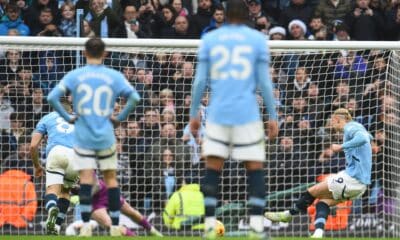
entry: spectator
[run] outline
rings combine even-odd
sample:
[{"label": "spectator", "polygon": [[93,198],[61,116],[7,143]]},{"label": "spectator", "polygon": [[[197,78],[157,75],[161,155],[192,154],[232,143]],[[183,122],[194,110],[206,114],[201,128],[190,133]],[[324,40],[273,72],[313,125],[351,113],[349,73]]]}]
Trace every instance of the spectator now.
[{"label": "spectator", "polygon": [[48,104],[44,102],[44,97],[43,90],[40,88],[34,88],[32,91],[32,102],[27,107],[27,111],[25,112],[31,116],[27,119],[26,124],[26,128],[30,130],[34,129],[36,125],[42,117],[50,112],[50,108]]},{"label": "spectator", "polygon": [[155,38],[161,38],[165,36],[169,36],[172,35],[174,30],[173,27],[174,22],[177,15],[174,8],[170,5],[166,5],[162,7],[161,13],[154,14],[154,19],[151,27],[153,36]]},{"label": "spectator", "polygon": [[134,63],[132,61],[128,60],[120,61],[121,71],[126,79],[127,79],[133,86],[136,80],[135,69]]},{"label": "spectator", "polygon": [[392,40],[397,41],[395,40],[400,40],[400,4],[399,4],[392,6],[385,14],[386,32],[385,30],[386,40]]},{"label": "spectator", "polygon": [[20,15],[22,19],[24,19],[24,15],[25,16],[28,9],[29,5],[28,5],[26,0],[16,0],[14,4],[17,5],[20,11]]},{"label": "spectator", "polygon": [[325,27],[322,28],[316,32],[315,32],[314,36],[311,36],[308,38],[320,41],[329,40],[328,29]]},{"label": "spectator", "polygon": [[297,19],[291,21],[288,26],[289,32],[291,39],[296,40],[306,40],[307,27],[306,26],[301,20],[297,20]]},{"label": "spectator", "polygon": [[256,29],[261,32],[265,34],[266,35],[268,35],[268,29],[270,28],[271,24],[271,23],[270,19],[265,16],[261,16],[257,18],[255,24],[255,29]]},{"label": "spectator", "polygon": [[333,30],[334,36],[333,35],[333,40],[344,41],[349,41],[350,39],[349,31],[347,26],[345,24],[342,24],[335,26]]},{"label": "spectator", "polygon": [[312,126],[316,128],[322,127],[324,123],[325,116],[324,115],[324,106],[325,104],[323,100],[323,97],[321,97],[319,89],[317,83],[312,82],[309,86],[307,92],[306,103],[308,107],[308,110],[310,118],[313,122],[312,121]]},{"label": "spectator", "polygon": [[160,136],[160,121],[161,123],[160,114],[156,109],[152,108],[149,108],[144,111],[144,116],[141,128],[143,131],[143,135],[145,142],[146,146],[152,145],[151,144],[155,141],[157,141]]},{"label": "spectator", "polygon": [[104,0],[90,0],[90,9],[88,13],[83,18],[88,21],[90,25],[96,36],[101,37],[110,37],[113,30],[117,28],[120,23],[119,19],[117,16],[109,6],[106,6]]},{"label": "spectator", "polygon": [[49,36],[57,37],[62,36],[62,34],[55,23],[54,22],[54,17],[52,12],[50,8],[44,8],[40,11],[39,20],[39,24],[31,28],[31,35],[34,36],[46,36],[51,37]]},{"label": "spectator", "polygon": [[296,96],[300,96],[305,97],[307,93],[308,88],[311,82],[311,78],[308,76],[307,69],[304,67],[298,67],[295,72],[295,75],[292,82],[286,85],[286,100],[290,100],[294,98]]},{"label": "spectator", "polygon": [[138,19],[139,19],[138,13],[135,6],[131,5],[127,5],[124,10],[122,22],[117,29],[113,32],[112,36],[114,37],[121,38],[148,38],[150,37],[150,33],[145,31],[147,31],[142,24]]},{"label": "spectator", "polygon": [[81,37],[85,37],[90,38],[95,37],[95,34],[90,25],[88,21],[86,20],[82,20],[82,24],[83,26],[82,30]]},{"label": "spectator", "polygon": [[159,98],[160,96],[161,112],[162,112],[167,109],[170,110],[175,111],[175,104],[174,95],[173,91],[167,88],[160,91]]},{"label": "spectator", "polygon": [[0,136],[0,157],[3,161],[11,152],[15,152],[20,141],[20,137],[26,134],[27,134],[26,130],[24,126],[25,117],[24,114],[14,112],[10,114],[10,129],[6,130],[2,130]]},{"label": "spectator", "polygon": [[145,186],[144,167],[145,163],[144,159],[147,146],[146,146],[144,137],[143,136],[143,132],[140,126],[140,123],[133,119],[128,121],[127,126],[127,139],[129,158],[129,165],[131,172],[131,176],[135,176],[130,179],[129,191],[132,204],[143,207],[143,200],[145,196]]},{"label": "spectator", "polygon": [[10,129],[10,114],[14,112],[14,108],[13,108],[11,103],[9,99],[5,96],[4,88],[0,87],[0,131],[6,130]]},{"label": "spectator", "polygon": [[6,170],[17,169],[24,171],[32,177],[33,177],[33,162],[31,161],[30,154],[30,137],[21,136],[19,139],[18,147],[17,147],[16,151],[11,151],[9,155],[1,162],[1,167],[2,171],[0,172],[5,172]]},{"label": "spectator", "polygon": [[347,14],[345,19],[346,24],[349,28],[350,32],[350,36],[352,39],[362,41],[360,40],[367,41],[365,40],[373,41],[382,40],[383,38],[384,19],[379,13],[374,11],[373,9],[369,8],[369,4],[370,0],[356,0],[356,6],[353,11]]},{"label": "spectator", "polygon": [[176,118],[175,111],[173,109],[169,108],[164,108],[163,112],[162,110],[161,120],[161,124],[163,125],[169,123],[175,124],[176,122]]},{"label": "spectator", "polygon": [[320,30],[326,26],[323,21],[322,17],[320,16],[313,16],[310,21],[309,24],[310,29],[310,33],[313,35]]},{"label": "spectator", "polygon": [[62,18],[61,17],[61,22],[58,26],[62,33],[64,37],[76,37],[77,35],[77,26],[75,20],[75,6],[70,2],[65,2],[61,7],[60,9]]},{"label": "spectator", "polygon": [[158,1],[149,1],[148,3],[144,5],[138,6],[135,5],[136,9],[138,9],[138,20],[145,32],[150,35],[150,37],[154,38],[153,28],[153,23],[157,18],[159,15],[155,14],[160,11],[161,11],[161,6],[156,6],[156,4],[154,4]]},{"label": "spectator", "polygon": [[190,25],[193,26],[194,33],[197,39],[198,38],[199,38],[203,30],[208,26],[213,15],[213,10],[212,1],[210,0],[198,0],[198,6],[197,13],[193,15],[190,21]]},{"label": "spectator", "polygon": [[285,28],[277,26],[278,27],[274,27],[269,30],[269,39],[272,40],[285,40],[286,38],[286,32]]},{"label": "spectator", "polygon": [[352,4],[351,6],[351,0],[321,0],[316,9],[315,10],[314,15],[321,16],[323,20],[323,22],[329,27],[327,28],[332,28],[333,24],[334,24],[334,20],[341,20],[343,21],[347,13],[351,11]]},{"label": "spectator", "polygon": [[312,8],[307,5],[306,0],[291,0],[289,6],[284,8],[280,15],[279,24],[281,26],[288,26],[288,25],[291,21],[296,19],[301,21],[305,23],[309,23],[312,15]]},{"label": "spectator", "polygon": [[174,31],[173,32],[171,36],[164,36],[165,38],[180,39],[194,39],[195,37],[194,33],[193,35],[193,30],[190,26],[187,17],[183,16],[179,16],[175,18],[175,23],[173,26]]},{"label": "spectator", "polygon": [[8,50],[5,55],[6,59],[0,59],[0,85],[3,86],[7,85],[11,79],[15,79],[15,76],[19,67],[23,65],[22,60],[22,55],[20,51],[16,50]]},{"label": "spectator", "polygon": [[146,107],[152,106],[154,105],[158,105],[155,101],[154,103],[154,98],[156,98],[156,94],[155,93],[152,89],[152,78],[146,77],[146,71],[141,68],[136,70],[136,80],[134,85],[136,89],[141,97],[141,101],[137,104],[136,111],[134,112],[140,116],[142,116]]},{"label": "spectator", "polygon": [[255,23],[257,18],[265,15],[262,10],[261,0],[248,0],[247,3],[249,10],[249,17],[250,21],[254,24]]},{"label": "spectator", "polygon": [[[162,128],[160,138],[151,145],[146,153],[145,159],[146,163],[146,176],[152,176],[149,180],[148,185],[152,188],[151,192],[153,195],[153,199],[156,200],[156,206],[160,206],[159,204],[166,199],[166,188],[160,189],[161,183],[161,178],[165,177],[164,170],[167,170],[167,176],[173,176],[175,182],[174,187],[178,185],[182,184],[184,167],[185,164],[190,164],[190,150],[176,135],[176,128],[174,124],[165,124]],[[171,154],[165,153],[165,149],[169,149]],[[173,172],[168,172],[169,168],[173,167]],[[173,161],[171,162],[172,159],[169,157],[173,157]]]},{"label": "spectator", "polygon": [[21,18],[20,14],[20,10],[17,5],[11,4],[7,4],[5,9],[6,13],[1,19],[0,28],[0,35],[5,36],[3,35],[8,35],[10,29],[15,29],[18,31],[18,35],[24,36],[28,36],[30,34],[30,30],[28,26],[24,24],[22,19]]},{"label": "spectator", "polygon": [[63,76],[62,72],[60,68],[59,59],[57,56],[56,52],[52,51],[46,51],[38,53],[40,57],[39,64],[40,64],[39,69],[38,80],[37,80],[43,90],[44,95],[47,96],[47,95],[50,91],[50,90],[54,88],[58,82]]},{"label": "spectator", "polygon": [[175,10],[178,16],[183,16],[187,17],[189,16],[189,12],[184,6],[183,8],[182,0],[171,0],[170,3]]},{"label": "spectator", "polygon": [[279,142],[279,146],[277,150],[271,158],[268,169],[270,169],[269,176],[277,176],[270,179],[269,184],[271,192],[283,191],[289,189],[293,187],[299,183],[299,177],[298,173],[301,168],[305,166],[305,162],[302,157],[300,152],[299,145],[295,144],[293,138],[289,135],[280,138]]},{"label": "spectator", "polygon": [[225,20],[225,11],[222,5],[219,5],[215,7],[213,15],[209,25],[203,29],[201,36],[202,35],[216,29],[220,27],[224,24]]},{"label": "spectator", "polygon": [[[53,23],[57,25],[58,21],[58,16],[60,16],[58,6],[58,1],[54,0],[32,0],[32,3],[28,8],[26,12],[23,17],[24,17],[24,21],[29,27],[31,31],[31,36],[35,36],[41,31],[36,29],[42,29],[42,23],[40,19],[40,15],[42,14],[42,10],[46,9],[50,9],[52,19]],[[49,14],[45,15],[48,17]]]}]

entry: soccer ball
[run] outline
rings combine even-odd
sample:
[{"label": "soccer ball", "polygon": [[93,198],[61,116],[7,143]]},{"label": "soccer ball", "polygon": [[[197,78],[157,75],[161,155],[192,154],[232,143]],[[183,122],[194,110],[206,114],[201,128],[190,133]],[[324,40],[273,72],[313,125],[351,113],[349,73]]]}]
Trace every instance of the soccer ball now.
[{"label": "soccer ball", "polygon": [[218,237],[222,237],[223,236],[225,232],[225,228],[223,223],[221,221],[217,220],[216,223],[215,231],[216,231]]}]

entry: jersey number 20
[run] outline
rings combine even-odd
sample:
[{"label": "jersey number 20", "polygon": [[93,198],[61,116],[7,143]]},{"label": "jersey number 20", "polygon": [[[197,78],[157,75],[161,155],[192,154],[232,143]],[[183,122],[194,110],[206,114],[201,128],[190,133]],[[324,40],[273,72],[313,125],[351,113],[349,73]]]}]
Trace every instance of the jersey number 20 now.
[{"label": "jersey number 20", "polygon": [[[98,116],[108,116],[111,112],[112,95],[113,95],[112,89],[108,86],[104,85],[97,88],[97,89],[93,90],[92,87],[87,84],[80,84],[77,89],[78,94],[84,92],[83,97],[79,101],[77,105],[77,110],[80,115],[90,115],[94,112]],[[93,96],[93,104],[92,108],[82,106],[90,101]],[[101,98],[105,97],[104,106],[101,106]]]},{"label": "jersey number 20", "polygon": [[[248,55],[252,54],[253,50],[251,46],[247,45],[240,45],[236,46],[231,50],[226,47],[222,45],[218,45],[213,47],[211,51],[211,57],[215,57],[218,59],[211,65],[211,79],[216,80],[225,80],[231,78],[237,80],[246,80],[250,75],[252,71],[252,65],[249,59]],[[229,68],[225,70],[223,68],[229,65]]]}]

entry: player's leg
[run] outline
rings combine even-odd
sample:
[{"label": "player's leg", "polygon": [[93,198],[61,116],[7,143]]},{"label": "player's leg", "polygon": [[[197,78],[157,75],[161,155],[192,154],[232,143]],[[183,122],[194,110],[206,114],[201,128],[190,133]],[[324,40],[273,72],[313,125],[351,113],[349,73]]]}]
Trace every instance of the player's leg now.
[{"label": "player's leg", "polygon": [[316,215],[314,223],[315,227],[315,231],[313,235],[310,237],[315,238],[322,238],[324,234],[324,229],[326,221],[330,211],[330,207],[340,203],[340,201],[332,199],[328,198],[330,199],[320,199],[318,203],[316,205]]},{"label": "player's leg", "polygon": [[120,236],[119,226],[119,222],[120,208],[121,207],[120,200],[120,190],[118,186],[117,175],[116,171],[117,167],[117,158],[115,144],[109,148],[97,152],[99,167],[102,172],[105,184],[107,188],[108,204],[108,208],[112,223],[110,230],[110,236]]},{"label": "player's leg", "polygon": [[205,175],[201,182],[201,190],[204,196],[205,210],[205,239],[212,239],[216,237],[215,231],[216,221],[215,211],[218,200],[217,198],[219,193],[220,177],[224,162],[224,159],[228,158],[230,153],[231,128],[220,125],[207,122],[205,132],[206,132],[202,146],[202,154],[205,158]]},{"label": "player's leg", "polygon": [[219,191],[220,179],[221,172],[223,168],[224,160],[223,158],[212,156],[208,156],[206,159],[206,168],[205,175],[202,181],[201,185],[201,189],[204,195],[205,213],[205,227],[206,235],[212,235],[208,238],[212,239],[215,232],[216,220],[215,212],[217,204]]},{"label": "player's leg", "polygon": [[265,148],[263,123],[259,121],[256,122],[253,122],[234,127],[232,135],[233,143],[232,158],[244,162],[247,174],[248,202],[250,219],[250,230],[248,238],[252,239],[269,239],[264,232],[264,220],[263,213],[265,206],[266,187],[265,182],[264,164],[266,157]]},{"label": "player's leg", "polygon": [[78,148],[74,148],[74,160],[72,161],[74,170],[79,172],[80,184],[79,195],[80,203],[81,217],[83,222],[83,226],[80,230],[80,236],[92,236],[92,228],[89,223],[92,210],[92,188],[95,181],[94,178],[94,171],[97,167],[96,158],[96,154],[94,151],[85,149]]},{"label": "player's leg", "polygon": [[68,164],[68,153],[66,150],[67,148],[60,146],[56,146],[51,149],[48,155],[46,165],[46,193],[44,198],[45,200],[45,207],[48,212],[48,217],[46,221],[46,228],[47,234],[57,234],[56,224],[56,220],[59,212],[58,203],[58,198],[61,191],[62,186],[64,183],[65,172],[65,168]]},{"label": "player's leg", "polygon": [[[57,207],[58,201],[58,196],[61,190],[61,184],[55,184],[47,186],[46,190],[46,194],[44,198],[45,200],[45,208],[48,212],[48,216],[46,220],[46,230],[47,234],[51,235],[55,235],[57,234],[56,225],[56,220],[59,212],[59,208]],[[51,181],[55,179],[48,175],[50,174],[46,174],[47,176],[46,182],[47,181]]]},{"label": "player's leg", "polygon": [[90,217],[92,210],[92,189],[94,182],[94,170],[92,169],[84,169],[79,171],[80,183],[79,197],[80,201],[80,207],[83,224],[82,228],[80,230],[80,236],[91,236],[92,234],[92,229],[89,223],[90,221]]},{"label": "player's leg", "polygon": [[122,205],[121,208],[121,212],[127,216],[132,220],[140,225],[150,233],[151,235],[160,237],[164,236],[153,226],[152,226],[142,214],[131,206],[124,200]]},{"label": "player's leg", "polygon": [[55,228],[58,233],[60,232],[61,226],[64,223],[66,215],[70,202],[70,189],[68,188],[62,187],[59,195],[58,198],[57,206],[59,210],[55,223]]},{"label": "player's leg", "polygon": [[263,214],[265,206],[266,189],[265,188],[265,176],[263,168],[263,162],[249,161],[244,163],[247,171],[248,198],[248,204],[250,208],[249,210],[250,220],[250,229],[256,233],[252,235],[260,235],[260,239],[262,237],[264,230],[264,219]]},{"label": "player's leg", "polygon": [[306,213],[308,207],[313,203],[315,199],[333,199],[332,193],[329,191],[327,180],[323,181],[307,189],[295,203],[293,207],[289,210],[281,212],[266,212],[265,215],[266,218],[274,222],[289,222],[292,220],[292,216],[297,214],[301,212],[302,213]]}]

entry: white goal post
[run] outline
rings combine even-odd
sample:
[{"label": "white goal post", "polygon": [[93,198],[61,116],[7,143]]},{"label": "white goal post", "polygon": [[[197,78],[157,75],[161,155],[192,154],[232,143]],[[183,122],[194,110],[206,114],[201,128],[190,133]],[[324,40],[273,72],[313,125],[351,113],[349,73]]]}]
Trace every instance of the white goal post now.
[{"label": "white goal post", "polygon": [[[344,155],[326,152],[328,145],[342,141],[340,135],[332,133],[329,124],[329,116],[337,107],[345,107],[351,110],[355,120],[363,124],[373,135],[374,158],[372,184],[361,200],[349,201],[333,209],[327,225],[329,236],[352,237],[400,237],[400,89],[400,42],[316,41],[269,41],[271,56],[271,75],[273,80],[279,115],[280,133],[276,142],[267,142],[268,161],[265,165],[268,210],[281,210],[290,206],[303,190],[326,175],[344,168]],[[143,98],[136,111],[116,132],[119,145],[120,169],[119,175],[123,194],[131,205],[151,217],[151,221],[166,235],[198,235],[199,231],[188,228],[179,231],[165,226],[162,220],[163,209],[169,197],[184,181],[198,182],[202,173],[202,163],[199,158],[199,146],[186,130],[191,86],[196,64],[196,55],[200,40],[140,39],[104,39],[108,53],[105,64],[124,73],[130,82],[136,87]],[[66,72],[84,64],[82,52],[86,38],[21,37],[0,37],[0,138],[2,146],[0,150],[0,176],[10,169],[19,169],[31,174],[30,165],[15,165],[15,157],[30,160],[28,155],[23,155],[21,135],[29,135],[40,117],[46,112],[44,97]],[[240,236],[248,227],[245,213],[246,187],[245,175],[240,164],[232,160],[225,165],[218,216],[225,226],[227,235]],[[27,224],[19,228],[9,222],[0,227],[0,234],[44,234],[42,223],[47,215],[43,208],[44,179],[34,179],[37,199],[22,199],[23,203],[10,201],[2,190],[9,188],[0,182],[0,208],[23,207],[27,201],[36,201],[37,205],[33,214],[22,216]],[[265,221],[265,228],[274,236],[305,236],[312,228],[313,211],[310,207],[308,214],[297,217],[289,224],[275,224]],[[202,101],[202,122],[207,116],[208,95]],[[20,132],[12,127],[13,121],[24,122],[18,127],[25,129]],[[73,221],[72,209],[67,218],[67,225]],[[16,142],[2,142],[12,136],[16,138]],[[42,154],[43,164],[46,157]]]}]

